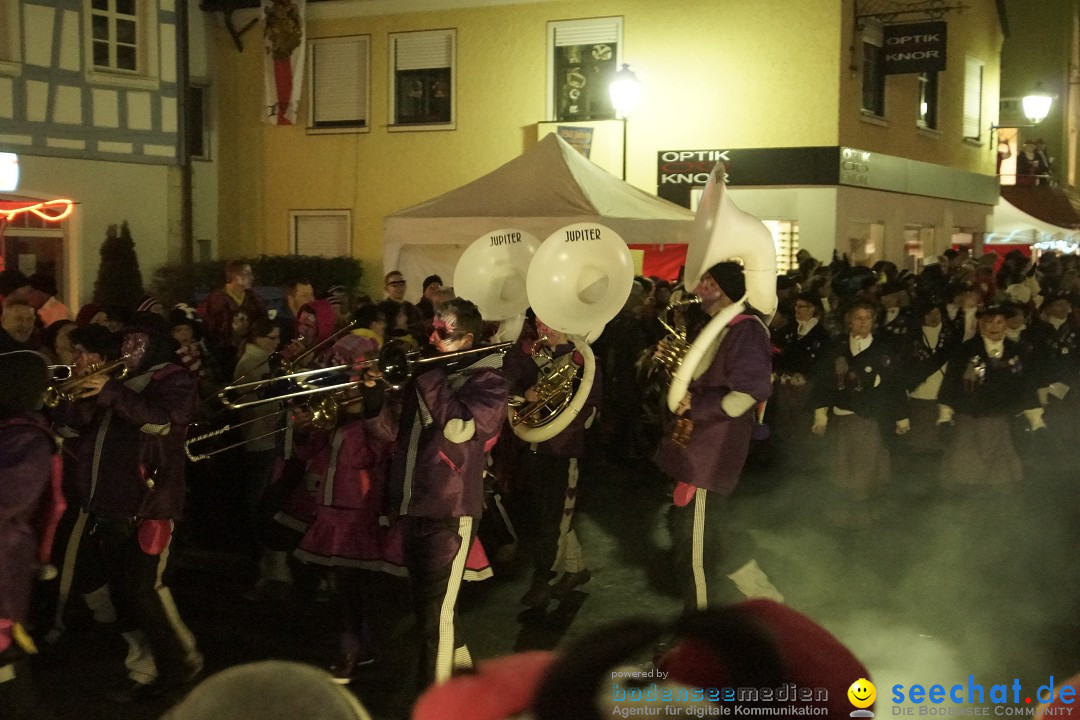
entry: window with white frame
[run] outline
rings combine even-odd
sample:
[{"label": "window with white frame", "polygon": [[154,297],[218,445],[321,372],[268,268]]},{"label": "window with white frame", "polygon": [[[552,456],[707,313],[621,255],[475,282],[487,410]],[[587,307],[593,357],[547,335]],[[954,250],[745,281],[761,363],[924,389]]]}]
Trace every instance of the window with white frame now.
[{"label": "window with white frame", "polygon": [[455,59],[456,31],[452,29],[389,34],[390,63],[390,130],[437,129],[454,129],[456,119],[455,80]]},{"label": "window with white frame", "polygon": [[885,100],[884,43],[882,26],[878,22],[867,20],[862,29],[862,112],[883,118],[885,114]]},{"label": "window with white frame", "polygon": [[330,257],[349,256],[351,249],[351,210],[295,210],[290,212],[290,243],[294,254]]},{"label": "window with white frame", "polygon": [[963,138],[977,141],[981,140],[982,123],[983,85],[984,63],[978,59],[966,58],[963,104]]},{"label": "window with white frame", "polygon": [[370,36],[359,36],[316,39],[309,41],[308,56],[309,101],[308,128],[310,132],[367,132],[369,128],[369,58]]},{"label": "window with white frame", "polygon": [[557,121],[581,121],[615,119],[615,111],[611,102],[609,87],[613,75],[618,69],[619,52],[622,44],[623,19],[618,17],[548,22],[548,117]]},{"label": "window with white frame", "polygon": [[19,13],[20,3],[16,0],[0,0],[0,66],[8,64],[16,64],[21,62],[21,38],[18,30],[21,26]]},{"label": "window with white frame", "polygon": [[86,66],[88,75],[93,81],[130,86],[155,87],[159,66],[158,43],[157,0],[84,0]]}]

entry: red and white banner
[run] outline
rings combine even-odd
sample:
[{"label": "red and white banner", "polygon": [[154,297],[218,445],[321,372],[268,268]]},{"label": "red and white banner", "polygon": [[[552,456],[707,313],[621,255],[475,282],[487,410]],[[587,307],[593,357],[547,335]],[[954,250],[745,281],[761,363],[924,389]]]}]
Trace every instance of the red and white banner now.
[{"label": "red and white banner", "polygon": [[306,0],[261,0],[264,22],[264,122],[276,125],[291,125],[295,123],[300,99],[305,51],[305,16]]}]

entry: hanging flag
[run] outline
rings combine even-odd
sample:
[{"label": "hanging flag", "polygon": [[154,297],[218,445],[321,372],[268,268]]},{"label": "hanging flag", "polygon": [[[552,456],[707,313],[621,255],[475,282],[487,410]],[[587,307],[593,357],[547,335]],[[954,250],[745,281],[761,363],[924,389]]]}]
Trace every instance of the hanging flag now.
[{"label": "hanging flag", "polygon": [[295,123],[301,91],[305,50],[305,26],[304,21],[306,0],[261,0],[264,19],[264,122],[277,125],[291,125]]}]

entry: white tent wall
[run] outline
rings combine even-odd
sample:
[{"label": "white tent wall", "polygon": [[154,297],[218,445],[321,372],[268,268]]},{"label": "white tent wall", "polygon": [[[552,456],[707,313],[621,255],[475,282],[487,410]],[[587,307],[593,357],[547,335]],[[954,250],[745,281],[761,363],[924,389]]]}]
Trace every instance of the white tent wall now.
[{"label": "white tent wall", "polygon": [[401,270],[409,284],[409,300],[417,299],[423,277],[438,273],[447,285],[451,284],[457,260],[470,243],[494,229],[510,228],[530,232],[542,241],[559,228],[577,222],[595,222],[610,228],[631,244],[688,244],[693,225],[693,212],[641,191],[590,162],[557,135],[548,135],[526,152],[481,178],[437,197],[386,217],[384,225],[384,271]]},{"label": "white tent wall", "polygon": [[987,244],[1033,244],[1047,239],[1060,240],[1080,240],[1080,231],[1051,224],[1024,212],[1001,196],[992,216],[992,230],[988,230],[983,242]]}]

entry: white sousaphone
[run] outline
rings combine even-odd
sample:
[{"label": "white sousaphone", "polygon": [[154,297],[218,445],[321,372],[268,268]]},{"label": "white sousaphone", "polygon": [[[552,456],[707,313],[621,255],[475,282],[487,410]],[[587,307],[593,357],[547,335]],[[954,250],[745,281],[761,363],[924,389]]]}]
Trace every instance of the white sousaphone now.
[{"label": "white sousaphone", "polygon": [[518,409],[511,407],[508,412],[513,432],[525,442],[543,442],[557,435],[579,414],[588,398],[595,376],[595,358],[589,344],[600,335],[604,327],[623,307],[630,293],[634,272],[632,258],[624,240],[610,228],[594,223],[577,223],[556,230],[542,243],[529,267],[527,279],[527,295],[536,317],[550,327],[568,336],[583,359],[583,372],[576,391],[565,408],[538,427],[531,427],[517,421]]},{"label": "white sousaphone", "polygon": [[499,321],[500,328],[492,338],[493,343],[516,340],[524,324],[524,313],[529,305],[526,285],[528,268],[541,243],[535,236],[523,230],[505,228],[492,231],[478,238],[467,247],[455,267],[453,283],[456,294],[475,303],[485,321]]},{"label": "white sousaphone", "polygon": [[722,310],[704,327],[685,355],[670,384],[667,399],[668,408],[674,413],[686,394],[689,383],[708,349],[733,318],[746,310],[748,304],[769,317],[776,309],[776,254],[775,243],[770,231],[759,219],[739,209],[731,199],[722,180],[724,165],[718,164],[714,169],[704,190],[695,216],[694,231],[688,246],[684,278],[688,288],[692,287],[709,268],[722,261],[740,259],[745,273],[746,295]]}]

